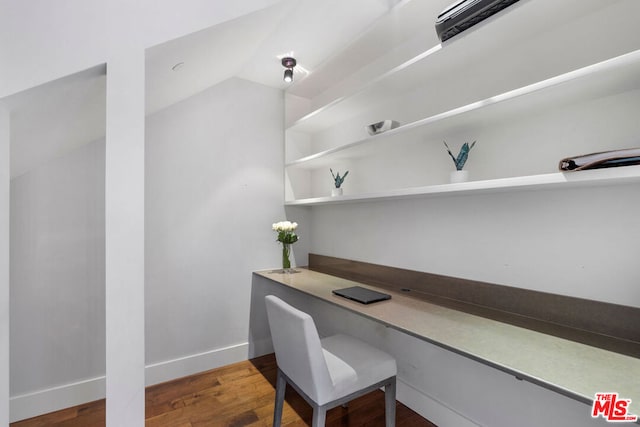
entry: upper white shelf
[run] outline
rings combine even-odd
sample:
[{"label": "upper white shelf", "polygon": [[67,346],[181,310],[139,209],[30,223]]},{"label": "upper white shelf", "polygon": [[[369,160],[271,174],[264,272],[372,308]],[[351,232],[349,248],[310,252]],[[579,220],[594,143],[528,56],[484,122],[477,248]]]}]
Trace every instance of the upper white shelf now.
[{"label": "upper white shelf", "polygon": [[[303,132],[314,132],[331,126],[344,120],[355,112],[387,100],[416,87],[416,82],[424,81],[425,76],[436,75],[444,70],[470,65],[474,59],[482,62],[486,53],[516,47],[521,43],[546,31],[562,29],[565,22],[575,18],[578,9],[582,14],[603,7],[601,0],[537,0],[517,3],[494,16],[442,44],[438,44],[406,60],[399,65],[393,64],[376,77],[364,81],[358,81],[343,89],[339,95],[322,100],[322,104],[306,115],[294,122],[288,129]],[[544,19],[531,19],[538,16],[544,16]]]},{"label": "upper white shelf", "polygon": [[435,138],[446,134],[455,129],[474,127],[498,121],[508,121],[538,111],[569,104],[586,102],[592,99],[636,89],[640,89],[640,49],[633,52],[591,65],[523,87],[500,94],[419,120],[375,136],[365,138],[295,160],[285,165],[289,168],[313,169],[327,167],[341,158],[352,158],[378,151],[394,137],[415,130]]},{"label": "upper white shelf", "polygon": [[502,192],[511,191],[551,189],[613,184],[640,183],[640,166],[626,166],[622,167],[571,172],[565,172],[477,181],[472,181],[463,183],[434,185],[390,190],[369,193],[331,197],[320,197],[287,201],[285,205],[309,206],[341,203],[424,197],[431,197],[447,195],[458,195]]}]

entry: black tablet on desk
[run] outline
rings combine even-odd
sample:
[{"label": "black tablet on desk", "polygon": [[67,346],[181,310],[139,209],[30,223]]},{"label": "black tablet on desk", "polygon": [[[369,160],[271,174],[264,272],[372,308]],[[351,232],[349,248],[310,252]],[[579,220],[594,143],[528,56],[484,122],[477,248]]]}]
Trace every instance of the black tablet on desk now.
[{"label": "black tablet on desk", "polygon": [[387,300],[391,299],[391,295],[379,292],[366,288],[358,286],[334,290],[332,292],[337,295],[345,298],[359,302],[363,304],[368,304],[380,301]]}]

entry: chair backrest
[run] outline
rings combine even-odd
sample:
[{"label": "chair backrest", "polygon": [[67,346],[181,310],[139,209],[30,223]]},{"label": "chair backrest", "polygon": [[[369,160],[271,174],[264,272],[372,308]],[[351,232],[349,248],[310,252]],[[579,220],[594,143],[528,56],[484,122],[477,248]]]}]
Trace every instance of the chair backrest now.
[{"label": "chair backrest", "polygon": [[312,317],[305,313],[291,306],[273,295],[267,295],[265,299],[269,324],[276,355],[278,367],[306,394],[317,403],[331,393],[333,385],[324,356],[319,336]]}]

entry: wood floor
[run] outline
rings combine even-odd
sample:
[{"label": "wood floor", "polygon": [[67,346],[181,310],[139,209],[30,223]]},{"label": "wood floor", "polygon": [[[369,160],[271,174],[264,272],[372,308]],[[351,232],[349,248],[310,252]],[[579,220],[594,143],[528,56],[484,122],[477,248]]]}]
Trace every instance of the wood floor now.
[{"label": "wood floor", "polygon": [[[226,427],[266,427],[272,425],[273,407],[275,392],[276,364],[273,354],[257,358],[147,388],[146,393],[146,427],[201,427],[205,426]],[[327,413],[327,427],[384,427],[384,393],[379,390],[348,403],[348,408],[336,407]],[[40,427],[47,426],[70,427],[100,427],[105,425],[105,401],[101,400],[23,421],[12,423],[10,427]],[[311,409],[295,391],[288,387],[282,422],[283,427],[302,427],[311,425]],[[397,403],[396,427],[434,427],[436,426],[401,404]]]}]

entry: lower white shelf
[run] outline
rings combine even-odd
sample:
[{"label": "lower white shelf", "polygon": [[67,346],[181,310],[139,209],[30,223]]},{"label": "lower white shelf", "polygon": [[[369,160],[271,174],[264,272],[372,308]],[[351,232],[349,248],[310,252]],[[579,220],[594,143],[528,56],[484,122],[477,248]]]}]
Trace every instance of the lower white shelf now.
[{"label": "lower white shelf", "polygon": [[342,203],[346,203],[435,196],[475,194],[527,190],[535,190],[618,184],[640,182],[640,165],[623,167],[571,172],[564,172],[536,175],[505,178],[450,184],[444,184],[388,190],[376,192],[338,196],[334,197],[328,196],[285,201],[285,205],[309,206]]}]

